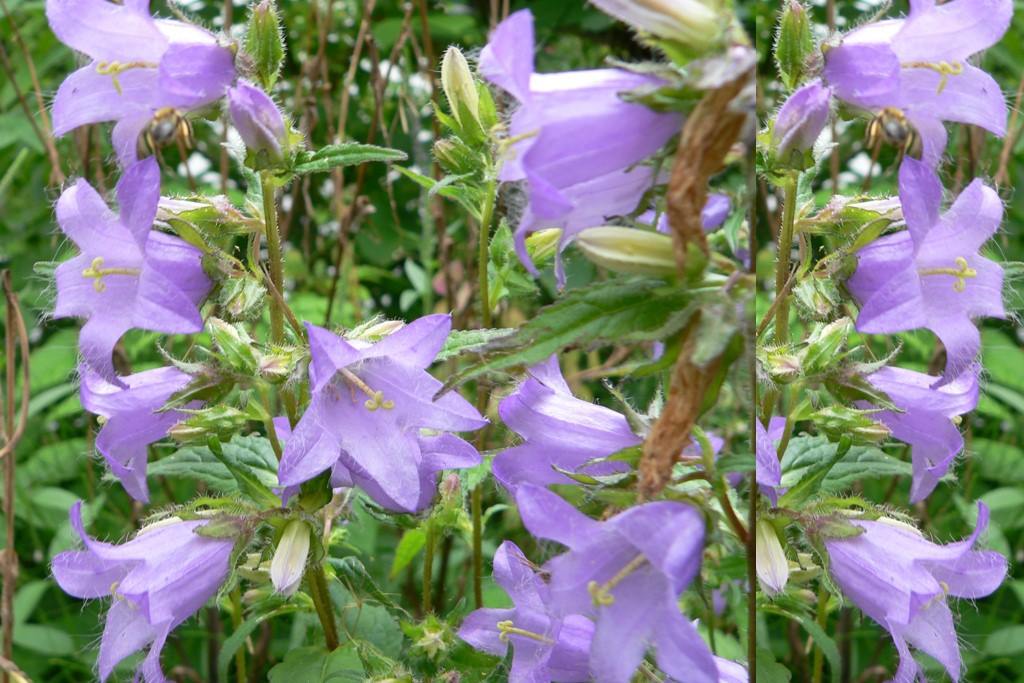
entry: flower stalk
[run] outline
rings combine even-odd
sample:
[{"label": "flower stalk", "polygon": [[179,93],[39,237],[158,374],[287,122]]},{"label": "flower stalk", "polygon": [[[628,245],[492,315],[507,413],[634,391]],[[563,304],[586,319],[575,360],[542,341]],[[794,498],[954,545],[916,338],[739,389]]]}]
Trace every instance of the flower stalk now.
[{"label": "flower stalk", "polygon": [[327,649],[333,652],[339,645],[339,639],[333,611],[325,572],[321,563],[314,563],[306,573],[307,581],[311,597],[318,617],[323,629]]}]

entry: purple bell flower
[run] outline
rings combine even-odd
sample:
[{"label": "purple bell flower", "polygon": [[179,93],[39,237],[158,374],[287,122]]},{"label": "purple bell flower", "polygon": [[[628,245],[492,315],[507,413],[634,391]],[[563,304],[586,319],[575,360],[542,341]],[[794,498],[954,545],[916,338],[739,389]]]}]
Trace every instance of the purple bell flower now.
[{"label": "purple bell flower", "polygon": [[[107,462],[113,474],[120,480],[126,491],[133,498],[144,503],[150,502],[146,477],[148,445],[165,437],[172,426],[188,417],[178,409],[158,412],[172,395],[186,386],[192,377],[174,367],[165,367],[146,371],[119,378],[125,386],[121,387],[106,381],[84,364],[79,369],[81,384],[81,402],[85,409],[106,419],[96,438],[96,447]],[[197,408],[202,404],[198,401],[187,404],[186,408]]]},{"label": "purple bell flower", "polygon": [[517,389],[499,403],[499,413],[504,423],[514,432],[524,438],[524,442],[498,453],[493,462],[492,471],[496,479],[512,493],[521,483],[528,482],[542,486],[555,483],[572,484],[574,480],[554,468],[599,476],[628,470],[626,463],[607,463],[589,464],[592,460],[610,455],[618,451],[641,443],[642,439],[633,433],[625,417],[619,413],[573,396],[560,371],[557,356],[553,356],[543,363],[529,368],[528,377]]},{"label": "purple bell flower", "polygon": [[[477,430],[488,423],[473,406],[453,391],[433,401],[442,384],[425,371],[442,347],[451,328],[450,316],[441,314],[422,317],[373,344],[343,338],[307,322],[311,356],[309,375],[312,401],[288,438],[278,472],[280,485],[285,488],[301,484],[332,468],[334,486],[356,484],[385,508],[410,512],[424,509],[434,497],[434,474],[443,469],[470,467],[480,462],[479,454],[469,443],[444,432]],[[422,434],[421,428],[442,433]]]},{"label": "purple bell flower", "polygon": [[941,378],[901,368],[885,367],[867,376],[867,380],[876,388],[886,393],[890,399],[902,412],[882,411],[873,416],[891,430],[893,437],[910,445],[913,468],[913,479],[910,498],[911,503],[919,502],[929,495],[949,469],[954,459],[963,449],[964,441],[954,421],[957,417],[974,409],[978,402],[978,375],[981,367],[974,365],[951,382],[934,389]]},{"label": "purple bell flower", "polygon": [[954,682],[959,681],[962,665],[952,614],[946,600],[947,596],[975,599],[988,595],[998,588],[1007,573],[1007,559],[997,552],[972,550],[988,524],[989,509],[979,501],[977,526],[969,539],[944,545],[932,543],[910,525],[884,518],[877,521],[851,521],[865,531],[858,536],[825,540],[831,576],[847,598],[889,632],[900,655],[899,666],[891,683],[914,683],[923,677],[910,651],[911,646],[925,652],[940,662]]},{"label": "purple bell flower", "polygon": [[254,153],[265,153],[269,161],[278,162],[283,159],[282,149],[287,146],[287,129],[281,113],[271,98],[263,90],[244,80],[239,80],[238,84],[228,90],[228,108],[233,124],[238,131],[248,149]]},{"label": "purple bell flower", "polygon": [[[605,69],[539,74],[533,72],[534,33],[532,12],[523,9],[506,18],[495,30],[480,56],[479,70],[487,80],[509,93],[519,104],[508,126],[512,147],[498,178],[505,182],[526,180],[530,200],[515,231],[517,252],[525,267],[536,276],[538,272],[526,250],[525,239],[530,232],[548,228],[561,228],[560,252],[580,230],[606,224],[608,218],[634,212],[643,194],[656,182],[653,168],[635,165],[659,150],[681,127],[680,115],[657,113],[641,105],[624,101],[620,94],[640,89],[655,89],[663,83],[660,79],[619,69]],[[564,284],[564,269],[560,258],[556,259],[556,276]]]},{"label": "purple bell flower", "polygon": [[760,492],[769,499],[773,507],[777,506],[779,496],[785,493],[785,489],[780,486],[781,480],[781,468],[777,453],[777,448],[784,434],[786,419],[782,417],[772,417],[766,430],[760,420],[756,420],[755,450],[756,462],[756,479]]},{"label": "purple bell flower", "polygon": [[784,160],[794,152],[802,153],[812,148],[828,121],[831,96],[831,89],[823,85],[817,80],[797,89],[786,101],[777,113],[772,134],[772,146],[777,157]]},{"label": "purple bell flower", "polygon": [[133,328],[173,334],[199,333],[204,326],[198,308],[212,286],[203,270],[201,251],[180,239],[151,229],[160,195],[160,170],[156,161],[150,158],[131,165],[117,184],[116,192],[120,215],[113,213],[100,196],[84,179],[80,179],[61,194],[56,207],[57,218],[62,230],[78,246],[80,254],[56,267],[57,290],[54,318],[77,317],[86,318],[79,339],[79,348],[85,362],[105,380],[118,384],[112,361],[113,348],[124,333]]},{"label": "purple bell flower", "polygon": [[160,655],[169,634],[215,595],[230,573],[229,561],[235,542],[235,538],[211,538],[198,535],[194,531],[208,523],[202,520],[188,521],[170,519],[141,530],[134,539],[118,546],[94,540],[85,533],[81,515],[81,501],[70,509],[71,524],[85,545],[85,550],[63,552],[54,557],[52,569],[55,580],[66,593],[82,599],[113,598],[100,642],[98,664],[100,680],[105,682],[118,663],[132,654],[149,646],[149,650],[136,676],[147,683],[166,683],[160,664]]},{"label": "purple bell flower", "polygon": [[159,109],[171,109],[183,112],[199,108],[219,100],[235,77],[234,55],[231,49],[220,44],[213,34],[197,26],[174,20],[155,20],[149,12],[149,0],[126,0],[120,4],[103,0],[47,0],[46,13],[52,30],[63,43],[89,57],[91,61],[70,75],[59,88],[53,104],[53,135],[60,136],[83,125],[116,121],[111,138],[120,161],[124,167],[137,159],[137,139]]},{"label": "purple bell flower", "polygon": [[552,575],[549,586],[552,609],[561,614],[581,614],[594,617],[596,623],[590,657],[590,669],[595,683],[628,683],[650,646],[655,649],[658,666],[672,678],[693,683],[717,683],[719,676],[712,654],[690,621],[680,612],[678,598],[700,569],[704,538],[704,521],[697,509],[685,504],[663,500],[636,506],[601,523],[586,516],[556,494],[531,484],[522,484],[515,495],[525,527],[537,538],[553,540],[570,548],[567,552],[550,560],[544,567]]},{"label": "purple bell flower", "polygon": [[531,563],[514,543],[505,540],[499,547],[493,559],[493,577],[512,600],[515,607],[508,609],[480,608],[466,616],[458,633],[459,637],[477,649],[503,657],[511,644],[514,652],[509,679],[510,683],[532,683],[552,681],[562,683],[584,682],[590,680],[588,659],[595,625],[588,618],[580,615],[561,616],[552,611],[548,586],[532,568]]},{"label": "purple bell flower", "polygon": [[908,158],[902,163],[899,174],[899,194],[908,230],[883,237],[858,251],[858,268],[846,284],[862,306],[855,326],[860,332],[887,334],[921,328],[933,330],[946,348],[947,364],[942,381],[949,382],[971,364],[980,349],[980,334],[971,319],[984,316],[1005,318],[1002,292],[1003,270],[997,263],[980,255],[979,250],[998,228],[1003,217],[1003,206],[996,192],[976,178],[959,196],[947,212],[939,216],[943,188],[935,172],[923,162]]},{"label": "purple bell flower", "polygon": [[1013,10],[1013,0],[960,0],[939,4],[932,0],[910,0],[910,14],[904,19],[880,21],[868,24],[846,35],[840,44],[825,53],[824,76],[838,98],[875,114],[884,108],[899,109],[914,126],[921,137],[924,160],[933,166],[938,163],[946,147],[947,133],[942,122],[949,121],[980,126],[1001,137],[1006,132],[1007,108],[1001,88],[987,73],[969,63],[970,57],[990,47],[1000,40],[1009,27]]}]

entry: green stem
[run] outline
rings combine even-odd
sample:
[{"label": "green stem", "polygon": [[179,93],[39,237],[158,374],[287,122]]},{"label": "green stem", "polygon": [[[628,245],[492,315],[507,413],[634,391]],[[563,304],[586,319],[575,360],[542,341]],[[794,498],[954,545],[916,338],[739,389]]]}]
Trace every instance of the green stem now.
[{"label": "green stem", "polygon": [[[823,585],[819,590],[818,595],[818,599],[816,620],[819,627],[824,631],[827,623],[827,605],[829,594]],[[813,683],[821,683],[823,677],[824,663],[824,655],[820,642],[815,648],[813,663]]]},{"label": "green stem", "polygon": [[[234,628],[236,631],[242,626],[243,618],[240,589],[236,586],[230,593],[232,608],[231,615]],[[235,665],[237,683],[247,683],[246,658],[244,645],[236,650],[235,657],[236,667]]]},{"label": "green stem", "polygon": [[775,289],[776,297],[781,297],[776,306],[776,319],[775,332],[776,340],[781,344],[788,343],[789,335],[789,295],[783,296],[783,291],[790,275],[790,256],[792,249],[796,208],[797,180],[793,175],[786,179],[784,187],[784,205],[783,220],[780,229],[777,258]]},{"label": "green stem", "polygon": [[[283,295],[283,264],[275,198],[275,188],[269,173],[264,171],[260,175],[261,190],[267,243],[270,279],[277,291]],[[271,338],[274,344],[284,343],[284,314],[279,301],[272,297],[270,313],[271,325]]]},{"label": "green stem", "polygon": [[329,651],[336,650],[340,644],[325,573],[323,567],[320,563],[313,563],[306,575],[311,597],[313,601],[319,619],[323,628],[326,646]]},{"label": "green stem", "polygon": [[[478,246],[478,294],[480,302],[481,327],[489,328],[492,323],[488,277],[490,228],[496,199],[497,185],[496,180],[490,180],[487,186],[484,203],[481,213]],[[478,485],[471,491],[473,591],[476,608],[483,607],[482,585],[483,573],[482,538],[482,487]],[[481,413],[485,411],[489,400],[487,389],[478,383],[477,408]],[[478,449],[483,451],[485,430],[480,431],[478,442]]]},{"label": "green stem", "polygon": [[436,535],[435,526],[432,520],[427,520],[423,570],[422,599],[422,610],[425,617],[433,611],[432,590],[432,580],[434,559],[436,542]]}]

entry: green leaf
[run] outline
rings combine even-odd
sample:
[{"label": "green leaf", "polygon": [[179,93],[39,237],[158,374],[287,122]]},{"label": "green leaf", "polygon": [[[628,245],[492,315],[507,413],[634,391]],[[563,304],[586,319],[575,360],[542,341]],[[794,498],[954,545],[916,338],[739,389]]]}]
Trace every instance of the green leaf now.
[{"label": "green leaf", "polygon": [[352,647],[346,646],[330,652],[320,647],[304,647],[291,650],[287,653],[283,661],[270,670],[268,676],[269,683],[318,683],[351,681],[355,683],[359,683],[365,680],[365,672],[356,650]]},{"label": "green leaf", "polygon": [[[219,492],[230,494],[241,492],[239,482],[226,465],[217,459],[207,446],[193,446],[180,449],[171,455],[151,463],[147,471],[150,476],[180,477],[203,481]],[[259,436],[235,436],[230,442],[221,445],[224,460],[231,463],[237,471],[244,472],[267,490],[277,486],[277,461],[269,441]],[[281,505],[278,500],[275,506]]]},{"label": "green leaf", "polygon": [[[854,446],[837,462],[832,465],[820,483],[818,490],[823,493],[831,493],[847,488],[859,480],[896,476],[911,476],[912,470],[911,465],[887,454],[879,448],[868,446]],[[835,456],[838,446],[823,436],[800,436],[791,440],[782,462],[782,486],[793,487],[816,468]]]},{"label": "green leaf", "polygon": [[1017,655],[1024,653],[1024,625],[1014,625],[1001,628],[989,634],[984,644],[983,651],[987,654],[994,657],[1001,657]]},{"label": "green leaf", "polygon": [[782,665],[776,662],[773,654],[770,650],[759,648],[756,653],[756,662],[755,666],[757,680],[761,683],[789,683],[791,680],[791,673]]},{"label": "green leaf", "polygon": [[15,630],[13,636],[13,643],[22,648],[53,657],[61,657],[73,654],[77,649],[71,637],[59,628],[47,625],[31,624],[20,624]]},{"label": "green leaf", "polygon": [[646,341],[661,339],[682,328],[692,311],[688,305],[694,296],[677,286],[669,286],[659,280],[639,279],[617,279],[567,292],[559,301],[542,309],[514,333],[496,339],[482,348],[483,359],[458,373],[446,383],[446,389],[488,371],[500,370],[518,365],[534,365],[569,345],[588,346],[592,345]]},{"label": "green leaf", "polygon": [[496,328],[492,329],[454,330],[449,333],[444,345],[436,358],[435,362],[445,361],[460,354],[479,350],[489,343],[496,339],[507,336],[513,332],[514,328]]},{"label": "green leaf", "polygon": [[407,155],[399,150],[364,144],[350,142],[325,146],[314,152],[304,152],[299,155],[294,171],[298,174],[304,174],[327,171],[333,168],[344,166],[357,165],[369,162],[388,162],[405,160]]},{"label": "green leaf", "polygon": [[983,438],[975,438],[972,443],[974,454],[973,459],[979,474],[986,479],[1004,484],[1024,483],[1024,449],[1013,445]]},{"label": "green leaf", "polygon": [[271,486],[265,485],[247,465],[236,461],[239,454],[237,449],[231,451],[230,457],[216,437],[211,437],[208,444],[209,450],[228,470],[236,481],[240,491],[262,507],[280,507],[280,498],[271,491]]},{"label": "green leaf", "polygon": [[290,606],[248,619],[238,626],[232,633],[220,646],[217,663],[219,680],[225,681],[229,680],[228,676],[229,668],[234,661],[234,656],[238,649],[243,646],[247,638],[263,621],[294,610]]},{"label": "green leaf", "polygon": [[395,556],[390,571],[390,577],[393,578],[396,576],[411,563],[423,548],[426,541],[426,534],[423,528],[416,528],[405,531],[395,550]]}]

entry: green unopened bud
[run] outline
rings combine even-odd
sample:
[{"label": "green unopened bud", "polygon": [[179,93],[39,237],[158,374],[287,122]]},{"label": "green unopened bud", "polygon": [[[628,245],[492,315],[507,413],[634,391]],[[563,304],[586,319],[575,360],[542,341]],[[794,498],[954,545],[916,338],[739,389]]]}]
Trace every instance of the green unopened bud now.
[{"label": "green unopened bud", "polygon": [[758,355],[762,366],[767,372],[773,381],[784,384],[794,381],[800,377],[803,367],[799,356],[793,353],[790,347],[784,347],[777,349],[767,349],[759,350]]},{"label": "green unopened bud", "polygon": [[813,413],[810,419],[814,422],[818,429],[833,439],[844,437],[851,439],[853,443],[858,444],[875,443],[889,437],[891,433],[888,427],[873,418],[876,411],[855,409],[836,405],[821,408]]},{"label": "green unopened bud", "polygon": [[775,59],[778,71],[784,84],[790,89],[794,89],[801,81],[805,72],[808,58],[814,51],[814,42],[807,10],[799,0],[789,0],[782,11],[775,50]]},{"label": "green unopened bud", "polygon": [[678,273],[671,238],[664,234],[631,228],[611,226],[603,226],[583,230],[577,238],[576,244],[589,260],[614,272],[666,276]]},{"label": "green unopened bud", "polygon": [[723,3],[701,0],[592,0],[600,9],[646,33],[675,43],[691,52],[704,52],[715,46],[722,38],[729,16],[721,10]]},{"label": "green unopened bud", "polygon": [[765,520],[758,520],[755,529],[756,552],[755,553],[757,577],[763,589],[771,596],[780,593],[785,589],[789,576],[789,564],[777,533],[772,524]]},{"label": "green unopened bud", "polygon": [[539,268],[554,256],[558,248],[563,230],[557,228],[538,230],[526,238],[526,244],[527,250],[534,264]]},{"label": "green unopened bud", "polygon": [[448,101],[453,115],[460,124],[466,127],[470,122],[465,116],[471,117],[478,127],[480,125],[479,106],[479,96],[475,82],[467,61],[461,51],[453,46],[446,51],[441,63],[441,81],[443,90]]},{"label": "green unopened bud", "polygon": [[219,289],[219,302],[222,310],[225,311],[230,320],[250,320],[260,315],[264,309],[266,290],[265,286],[253,277],[246,276],[226,279]]},{"label": "green unopened bud", "polygon": [[848,318],[844,317],[831,323],[816,327],[808,338],[807,347],[803,354],[803,368],[807,374],[817,374],[830,368],[836,361],[840,352],[844,347],[850,334],[853,330],[853,322]]},{"label": "green unopened bud", "polygon": [[306,522],[299,520],[292,520],[286,527],[279,541],[272,560],[270,573],[272,582],[277,593],[287,596],[291,596],[296,592],[304,573],[310,546],[310,527]]},{"label": "green unopened bud", "polygon": [[210,318],[207,322],[207,326],[215,343],[227,365],[233,369],[246,373],[252,373],[257,369],[259,362],[253,340],[244,329],[235,326],[217,318]]},{"label": "green unopened bud", "polygon": [[245,41],[245,50],[252,58],[256,75],[264,89],[269,91],[276,81],[284,58],[284,43],[276,6],[273,0],[262,0],[252,8]]},{"label": "green unopened bud", "polygon": [[451,174],[460,175],[473,173],[483,168],[483,159],[480,154],[473,151],[470,147],[460,140],[455,138],[445,138],[436,142],[433,148],[434,155],[445,171]]}]

